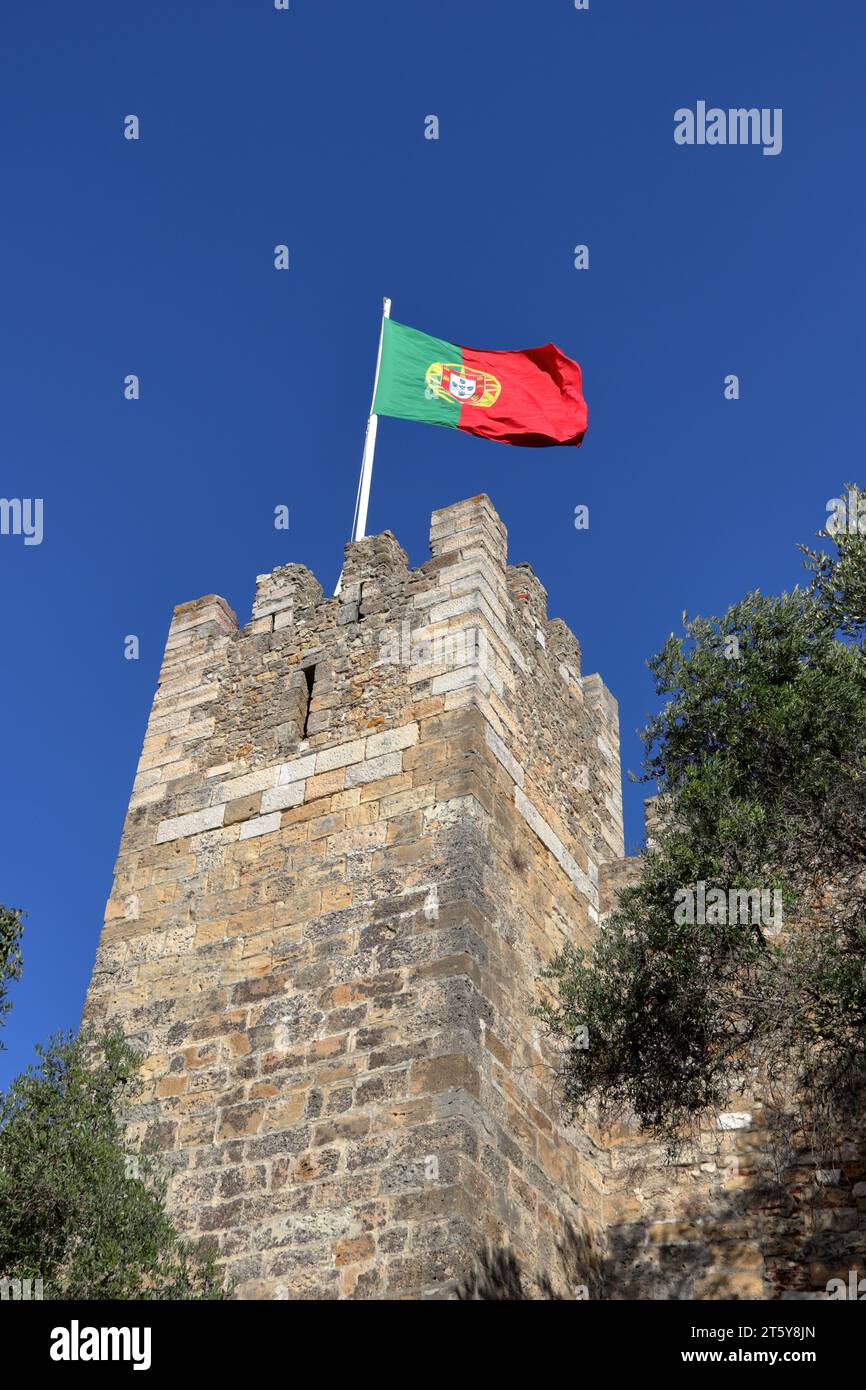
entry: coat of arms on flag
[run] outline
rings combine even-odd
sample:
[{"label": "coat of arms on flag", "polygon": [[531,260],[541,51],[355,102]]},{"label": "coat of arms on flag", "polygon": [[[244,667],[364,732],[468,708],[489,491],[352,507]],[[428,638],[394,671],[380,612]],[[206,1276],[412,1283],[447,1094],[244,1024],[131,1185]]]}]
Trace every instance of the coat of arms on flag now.
[{"label": "coat of arms on flag", "polygon": [[474,371],[469,375],[460,364],[434,362],[428,366],[425,377],[428,390],[445,400],[452,399],[458,402],[487,408],[495,402],[501,392],[501,385],[498,379],[490,373]]}]

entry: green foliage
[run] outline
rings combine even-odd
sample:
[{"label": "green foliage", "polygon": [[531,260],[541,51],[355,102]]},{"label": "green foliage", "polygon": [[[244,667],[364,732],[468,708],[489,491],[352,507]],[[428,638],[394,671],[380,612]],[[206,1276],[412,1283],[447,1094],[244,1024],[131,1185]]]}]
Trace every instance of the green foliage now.
[{"label": "green foliage", "polygon": [[189,1300],[222,1298],[212,1252],[197,1252],[180,1241],[163,1210],[165,1187],[149,1157],[134,1152],[125,1143],[120,1108],[136,1090],[140,1059],[119,1034],[100,1037],[62,1035],[38,1051],[39,1063],[16,1078],[0,1101],[0,1274],[8,1278],[43,1279],[45,1298],[98,1300],[155,1299]]},{"label": "green foliage", "polygon": [[[836,559],[810,557],[812,587],[771,598],[752,592],[719,618],[684,620],[684,636],[671,636],[649,664],[664,705],[645,728],[644,780],[657,780],[664,827],[643,859],[640,881],[620,894],[617,909],[589,952],[567,946],[546,972],[554,993],[540,1011],[562,1052],[561,1089],[572,1113],[593,1100],[603,1108],[634,1110],[646,1128],[666,1138],[711,1107],[719,1107],[752,1074],[797,1098],[802,1108],[843,1115],[866,1077],[866,654],[862,639],[866,612],[866,547],[860,537],[844,537]],[[779,890],[783,894],[785,929],[777,935],[759,922],[678,923],[674,914],[678,891],[701,883],[719,889]]]},{"label": "green foliage", "polygon": [[11,1006],[6,997],[8,983],[20,978],[22,966],[22,957],[20,945],[23,928],[23,914],[18,909],[7,909],[0,904],[0,1025]]},{"label": "green foliage", "polygon": [[811,591],[820,601],[838,630],[848,636],[862,641],[866,634],[866,494],[851,484],[846,484],[842,497],[838,499],[840,515],[834,516],[819,536],[832,541],[836,551],[834,555],[800,546],[812,576]]}]

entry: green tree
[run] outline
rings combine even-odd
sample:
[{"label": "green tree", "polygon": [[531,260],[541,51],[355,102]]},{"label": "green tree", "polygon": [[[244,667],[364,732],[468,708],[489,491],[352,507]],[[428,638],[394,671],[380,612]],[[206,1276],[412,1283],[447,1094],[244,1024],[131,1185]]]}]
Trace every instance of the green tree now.
[{"label": "green tree", "polygon": [[[588,1103],[634,1110],[645,1128],[672,1143],[672,1136],[757,1074],[793,1102],[814,1133],[832,1137],[835,1124],[854,1107],[866,1074],[866,539],[854,533],[830,536],[837,553],[806,551],[811,584],[774,598],[751,593],[720,617],[684,619],[684,636],[671,636],[649,664],[664,705],[645,728],[644,776],[658,784],[663,828],[642,860],[640,881],[619,895],[618,907],[589,952],[567,946],[545,972],[553,990],[540,1011],[560,1049],[562,1094],[572,1114]],[[709,889],[780,891],[786,924],[779,934],[757,921],[678,921],[682,891],[703,883]]]},{"label": "green tree", "polygon": [[7,1278],[42,1279],[45,1298],[101,1300],[152,1299],[190,1300],[223,1298],[212,1251],[199,1251],[180,1241],[164,1210],[165,1183],[152,1158],[134,1151],[125,1141],[121,1109],[137,1088],[140,1058],[118,1033],[96,1037],[63,1035],[38,1050],[38,1064],[17,1077],[0,1100],[0,1274]]},{"label": "green tree", "polygon": [[852,484],[846,484],[842,497],[834,500],[839,506],[825,529],[818,533],[820,538],[831,541],[835,551],[816,550],[800,545],[800,549],[806,556],[806,565],[812,574],[811,591],[818,599],[839,631],[854,640],[862,642],[866,625],[866,493]]},{"label": "green tree", "polygon": [[[8,909],[0,904],[0,1025],[11,1006],[7,998],[8,984],[20,978],[22,966],[21,941],[23,926],[23,914],[18,909]],[[0,1041],[0,1049],[5,1045]]]}]

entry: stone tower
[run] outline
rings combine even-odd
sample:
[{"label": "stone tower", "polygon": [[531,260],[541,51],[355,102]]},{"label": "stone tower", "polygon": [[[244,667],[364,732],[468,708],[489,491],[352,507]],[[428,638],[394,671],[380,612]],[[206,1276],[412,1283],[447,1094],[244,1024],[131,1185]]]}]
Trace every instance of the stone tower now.
[{"label": "stone tower", "polygon": [[853,1141],[840,1188],[824,1188],[818,1226],[788,1214],[767,1233],[768,1202],[752,1181],[764,1139],[761,1105],[753,1096],[715,1118],[673,1168],[625,1122],[615,1131],[563,1126],[535,1013],[541,969],[565,940],[587,945],[638,861],[624,859],[617,705],[597,675],[582,676],[579,644],[562,621],[547,619],[545,590],[527,565],[508,566],[505,529],[485,495],[433,513],[429,560],[415,571],[390,532],[347,546],[341,593],[330,600],[306,568],[289,564],[259,579],[251,623],[241,629],[224,600],[211,595],[175,609],[126,821],[84,1018],[122,1028],[144,1053],[145,1094],[130,1118],[134,1138],[165,1155],[172,1218],[188,1240],[213,1240],[241,1298],[448,1297],[484,1246],[509,1247],[530,1283],[545,1274],[563,1296],[596,1295],[613,1269],[615,1297],[770,1297],[844,1271],[866,1223],[866,1168]]},{"label": "stone tower", "polygon": [[289,564],[259,579],[251,623],[242,630],[224,600],[211,596],[179,606],[174,614],[124,831],[84,1017],[119,1025],[145,1051],[146,1092],[132,1129],[148,1147],[168,1151],[173,1215],[186,1236],[214,1238],[242,1297],[415,1297],[446,1294],[485,1241],[510,1245],[532,1270],[554,1266],[554,1244],[566,1224],[593,1233],[601,1218],[598,1177],[591,1159],[562,1133],[533,1013],[539,969],[566,937],[586,942],[597,924],[599,864],[623,856],[617,708],[598,676],[581,676],[579,644],[562,622],[547,618],[545,591],[528,566],[507,566],[505,529],[486,496],[433,513],[430,560],[415,571],[390,532],[347,546],[342,592],[330,600],[306,568]]}]

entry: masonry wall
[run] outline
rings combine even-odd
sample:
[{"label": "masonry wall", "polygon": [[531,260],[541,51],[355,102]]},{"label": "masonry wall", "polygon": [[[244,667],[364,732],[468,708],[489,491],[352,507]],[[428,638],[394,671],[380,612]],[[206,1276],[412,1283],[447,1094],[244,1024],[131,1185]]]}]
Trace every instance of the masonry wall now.
[{"label": "masonry wall", "polygon": [[119,1023],[146,1053],[147,1094],[131,1120],[134,1134],[172,1166],[171,1205],[187,1236],[213,1238],[243,1297],[434,1296],[451,1291],[483,1240],[512,1244],[534,1268],[553,1263],[554,1244],[567,1222],[597,1235],[602,1203],[594,1164],[561,1131],[533,1012],[537,970],[568,933],[587,939],[598,918],[598,863],[623,851],[616,707],[597,677],[581,677],[579,645],[562,623],[547,621],[544,590],[527,567],[507,568],[505,530],[486,497],[433,514],[430,561],[414,572],[390,533],[348,547],[342,592],[329,600],[306,569],[292,564],[260,578],[251,623],[241,631],[225,602],[214,595],[176,609],[124,831],[86,1010],[88,1019]]}]

